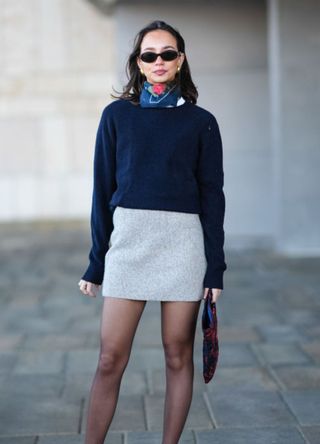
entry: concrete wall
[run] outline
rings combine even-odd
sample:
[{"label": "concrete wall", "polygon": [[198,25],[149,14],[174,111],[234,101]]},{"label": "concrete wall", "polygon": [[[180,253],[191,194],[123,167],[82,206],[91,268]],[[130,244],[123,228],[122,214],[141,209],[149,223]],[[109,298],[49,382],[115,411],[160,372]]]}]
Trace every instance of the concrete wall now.
[{"label": "concrete wall", "polygon": [[0,221],[51,218],[87,217],[92,189],[92,164],[93,144],[100,111],[109,98],[109,91],[114,80],[114,22],[112,18],[101,15],[94,6],[83,0],[0,0],[0,136],[0,186],[1,192]]},{"label": "concrete wall", "polygon": [[316,0],[307,0],[303,2],[296,0],[280,0],[274,4],[277,9],[278,17],[273,17],[278,23],[278,58],[275,62],[280,85],[278,98],[279,118],[274,124],[278,137],[276,160],[276,172],[279,176],[277,182],[279,217],[278,229],[275,234],[278,249],[287,253],[320,255],[320,178],[319,174],[320,160],[320,2]]}]

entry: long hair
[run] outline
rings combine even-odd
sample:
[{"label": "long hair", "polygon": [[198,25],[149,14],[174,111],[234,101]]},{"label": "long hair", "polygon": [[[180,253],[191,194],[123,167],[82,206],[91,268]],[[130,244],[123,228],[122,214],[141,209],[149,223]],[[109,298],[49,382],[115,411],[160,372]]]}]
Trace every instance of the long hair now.
[{"label": "long hair", "polygon": [[[140,53],[142,40],[147,33],[151,31],[160,29],[171,33],[176,39],[178,51],[185,53],[185,41],[177,30],[165,22],[160,20],[157,20],[150,23],[138,32],[134,40],[134,47],[126,63],[126,74],[129,81],[123,88],[123,92],[118,92],[113,88],[116,93],[121,94],[118,96],[111,94],[111,98],[120,98],[131,101],[135,104],[139,103],[140,96],[145,78],[141,73],[136,60]],[[185,54],[185,57],[179,72],[177,72],[174,80],[180,87],[182,97],[187,101],[197,104],[198,93],[197,89],[192,80],[188,62]]]}]

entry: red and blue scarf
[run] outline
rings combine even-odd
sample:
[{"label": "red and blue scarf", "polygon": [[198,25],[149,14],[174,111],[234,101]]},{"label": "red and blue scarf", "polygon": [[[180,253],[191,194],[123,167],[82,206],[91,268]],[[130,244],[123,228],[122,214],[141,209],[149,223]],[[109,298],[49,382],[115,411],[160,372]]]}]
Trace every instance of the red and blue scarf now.
[{"label": "red and blue scarf", "polygon": [[141,107],[160,107],[177,106],[178,101],[181,96],[181,91],[179,86],[176,82],[158,83],[153,84],[147,81],[144,81],[143,88],[140,94],[140,103]]}]

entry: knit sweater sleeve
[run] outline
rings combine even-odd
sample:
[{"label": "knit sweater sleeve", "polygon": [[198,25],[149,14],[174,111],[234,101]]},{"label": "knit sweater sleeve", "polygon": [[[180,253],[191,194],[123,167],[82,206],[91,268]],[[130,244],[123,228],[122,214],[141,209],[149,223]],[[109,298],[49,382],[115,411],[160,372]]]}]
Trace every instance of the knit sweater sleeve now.
[{"label": "knit sweater sleeve", "polygon": [[113,227],[112,212],[109,206],[109,202],[116,187],[115,170],[115,151],[116,137],[111,115],[107,106],[102,113],[96,136],[93,166],[93,186],[91,216],[91,231],[92,247],[89,254],[89,265],[86,271],[82,277],[83,280],[100,285],[103,281],[104,269],[105,255],[109,248],[109,240]]},{"label": "knit sweater sleeve", "polygon": [[201,206],[200,220],[202,225],[204,235],[205,253],[207,261],[207,268],[204,280],[204,287],[223,289],[223,274],[227,267],[224,254],[224,232],[225,196],[223,190],[224,182],[223,159],[223,152],[221,136],[218,124],[214,116],[211,114],[209,120],[205,126],[201,133],[200,151],[197,171]]}]

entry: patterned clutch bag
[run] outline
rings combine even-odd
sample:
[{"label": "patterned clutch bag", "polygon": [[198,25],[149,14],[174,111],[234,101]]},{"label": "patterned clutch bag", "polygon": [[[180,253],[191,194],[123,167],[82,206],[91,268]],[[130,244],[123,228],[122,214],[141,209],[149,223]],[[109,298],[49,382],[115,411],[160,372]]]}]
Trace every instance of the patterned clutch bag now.
[{"label": "patterned clutch bag", "polygon": [[208,294],[204,302],[202,317],[203,345],[203,375],[205,383],[210,382],[215,372],[217,364],[219,353],[219,346],[217,330],[218,325],[217,322],[217,316],[216,303],[211,300],[213,290],[209,289]]}]

